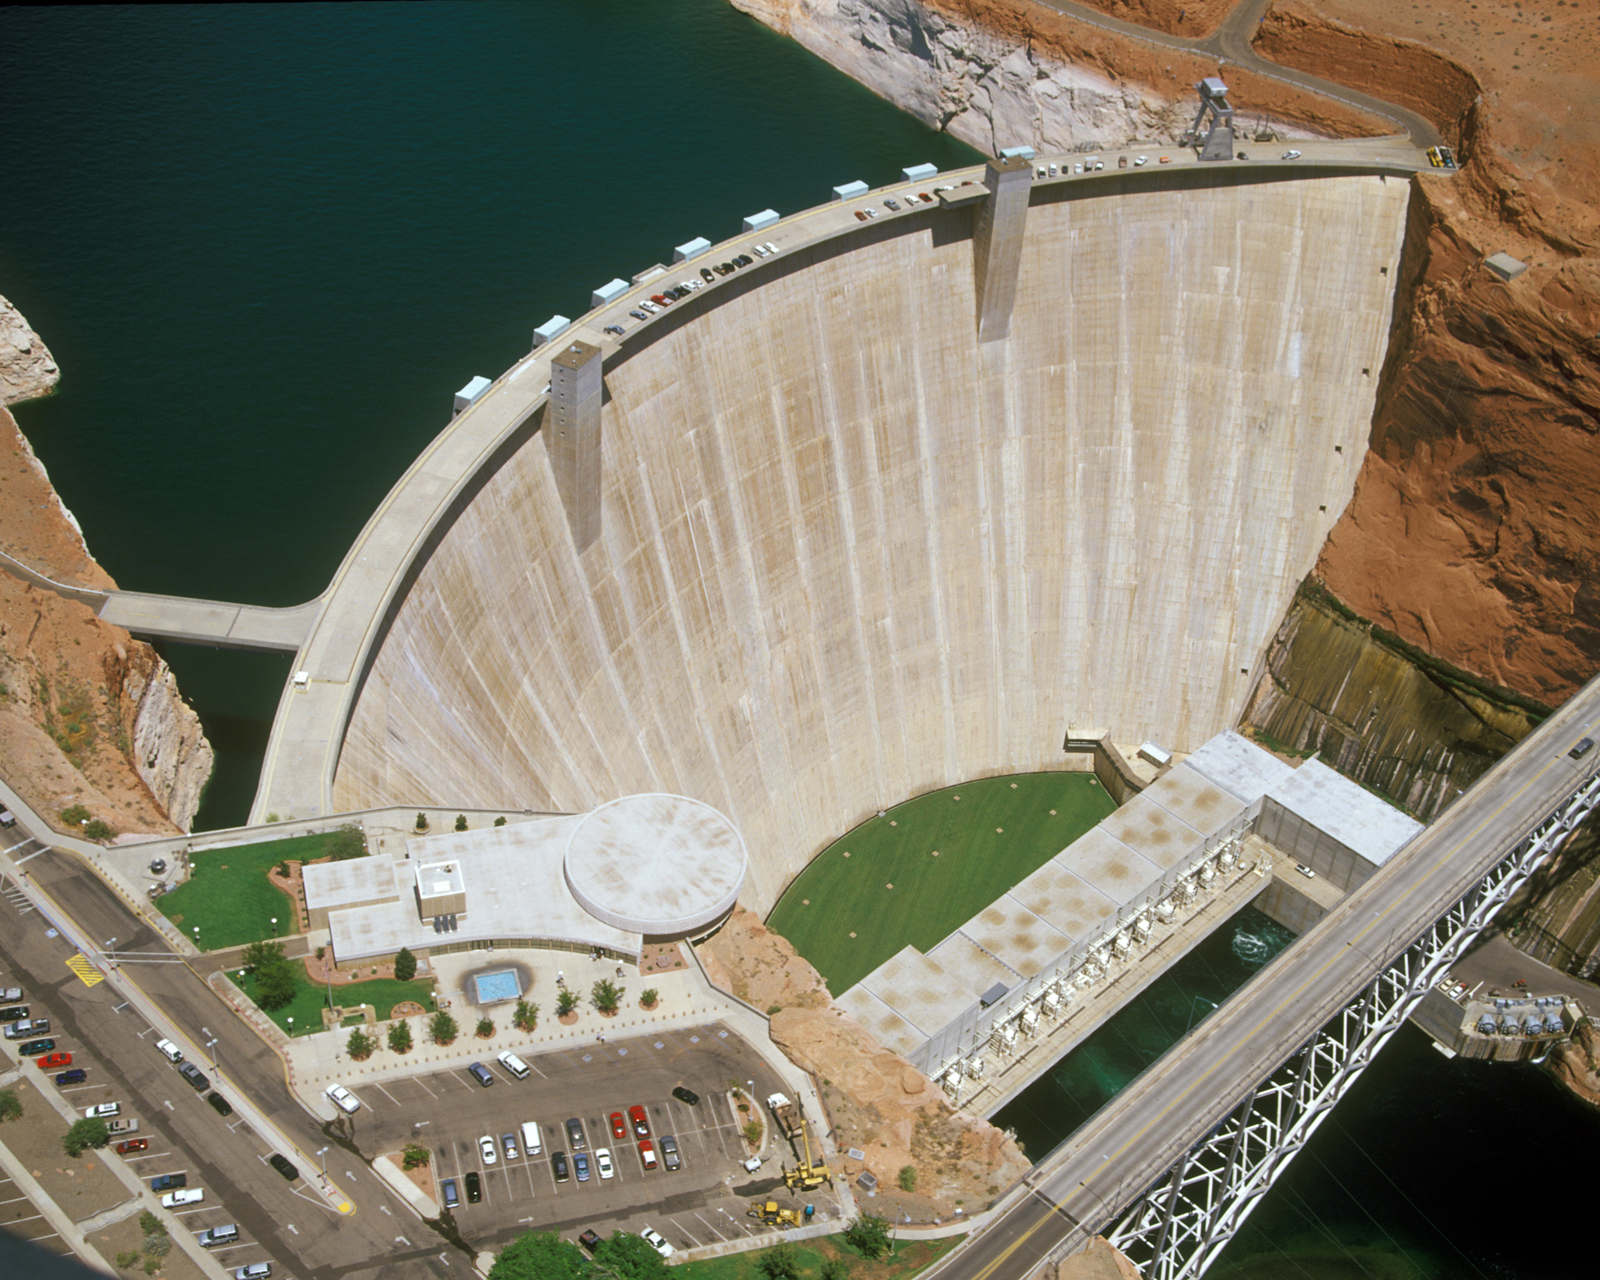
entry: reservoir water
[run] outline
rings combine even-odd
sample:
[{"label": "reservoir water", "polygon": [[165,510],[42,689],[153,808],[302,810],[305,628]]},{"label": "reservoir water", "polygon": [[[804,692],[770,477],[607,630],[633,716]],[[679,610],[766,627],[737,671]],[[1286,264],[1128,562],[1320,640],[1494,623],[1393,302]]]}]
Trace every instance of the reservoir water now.
[{"label": "reservoir water", "polygon": [[[912,162],[949,167],[978,160],[719,0],[541,0],[529,4],[57,7],[0,9],[0,106],[8,123],[0,237],[0,285],[48,342],[64,373],[58,395],[16,414],[101,563],[127,588],[283,606],[317,595],[391,483],[448,419],[452,393],[476,373],[494,377],[528,349],[532,327],[554,314],[581,315],[592,287],[670,259],[673,244],[733,234],[746,213],[813,206],[844,180],[887,181]],[[1213,1273],[1246,1276],[1572,1276],[1589,1274],[1577,1175],[1600,1125],[1534,1071],[1447,1062],[1410,1031],[1395,1039]],[[1152,993],[1013,1108],[1036,1158],[1282,943],[1261,921],[1240,920],[1201,949],[1164,994]],[[169,646],[164,650],[220,753],[199,826],[242,821],[289,659]]]}]

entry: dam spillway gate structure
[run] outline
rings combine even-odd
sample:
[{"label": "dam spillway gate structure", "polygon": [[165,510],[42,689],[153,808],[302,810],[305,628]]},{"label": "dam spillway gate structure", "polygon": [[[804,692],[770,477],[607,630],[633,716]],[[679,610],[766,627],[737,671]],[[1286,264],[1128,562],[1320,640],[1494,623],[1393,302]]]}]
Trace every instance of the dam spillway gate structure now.
[{"label": "dam spillway gate structure", "polygon": [[1417,938],[1398,952],[1333,1019],[1246,1094],[1217,1126],[1173,1165],[1168,1175],[1149,1188],[1106,1236],[1136,1264],[1145,1280],[1192,1280],[1203,1275],[1376,1054],[1516,891],[1600,804],[1600,774],[1589,774],[1571,795],[1486,872],[1482,879]]}]

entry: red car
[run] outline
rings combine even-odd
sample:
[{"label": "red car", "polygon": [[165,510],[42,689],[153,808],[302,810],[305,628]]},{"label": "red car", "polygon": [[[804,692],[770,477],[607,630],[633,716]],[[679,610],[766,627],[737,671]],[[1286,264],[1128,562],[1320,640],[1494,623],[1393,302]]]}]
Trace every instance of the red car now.
[{"label": "red car", "polygon": [[40,1069],[49,1070],[70,1066],[73,1060],[71,1052],[54,1052],[40,1057],[35,1061]]},{"label": "red car", "polygon": [[637,1138],[647,1138],[650,1132],[644,1108],[638,1104],[629,1108],[629,1117],[632,1122]]},{"label": "red car", "polygon": [[127,1154],[144,1151],[148,1148],[148,1140],[143,1138],[133,1138],[117,1143],[113,1149],[119,1154]]},{"label": "red car", "polygon": [[621,1141],[627,1139],[627,1131],[622,1114],[619,1110],[610,1114],[609,1119],[614,1139]]}]

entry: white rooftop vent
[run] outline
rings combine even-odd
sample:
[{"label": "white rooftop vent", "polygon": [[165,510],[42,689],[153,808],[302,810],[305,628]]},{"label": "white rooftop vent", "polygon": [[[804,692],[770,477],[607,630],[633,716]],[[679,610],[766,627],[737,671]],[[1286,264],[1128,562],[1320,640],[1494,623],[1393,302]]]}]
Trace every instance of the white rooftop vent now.
[{"label": "white rooftop vent", "polygon": [[480,375],[474,377],[454,395],[454,415],[458,415],[466,409],[486,392],[492,384],[490,379]]},{"label": "white rooftop vent", "polygon": [[537,348],[556,337],[570,327],[571,321],[567,317],[556,315],[541,325],[535,328],[533,336],[533,348]]},{"label": "white rooftop vent", "polygon": [[698,237],[674,248],[674,262],[683,262],[706,253],[711,247],[710,242],[703,237]]},{"label": "white rooftop vent", "polygon": [[769,208],[748,216],[743,221],[743,231],[748,232],[756,232],[779,221],[779,216],[776,211]]},{"label": "white rooftop vent", "polygon": [[857,180],[833,188],[834,201],[845,201],[867,193],[869,189],[865,182]]}]

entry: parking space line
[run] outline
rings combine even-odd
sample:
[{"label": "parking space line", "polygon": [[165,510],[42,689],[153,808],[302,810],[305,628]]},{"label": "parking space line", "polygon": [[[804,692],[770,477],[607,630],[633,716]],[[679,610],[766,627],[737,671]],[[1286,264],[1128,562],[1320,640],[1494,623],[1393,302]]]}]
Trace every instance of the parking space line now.
[{"label": "parking space line", "polygon": [[398,1108],[401,1104],[398,1099],[380,1084],[374,1082],[370,1087],[376,1089],[384,1094]]},{"label": "parking space line", "polygon": [[696,1212],[695,1215],[709,1230],[721,1240],[725,1240],[728,1238],[723,1236],[717,1230],[713,1224],[703,1217],[700,1213]]},{"label": "parking space line", "polygon": [[410,1082],[418,1085],[424,1092],[428,1093],[430,1098],[436,1098],[439,1096],[428,1088],[421,1077],[410,1077]]}]

